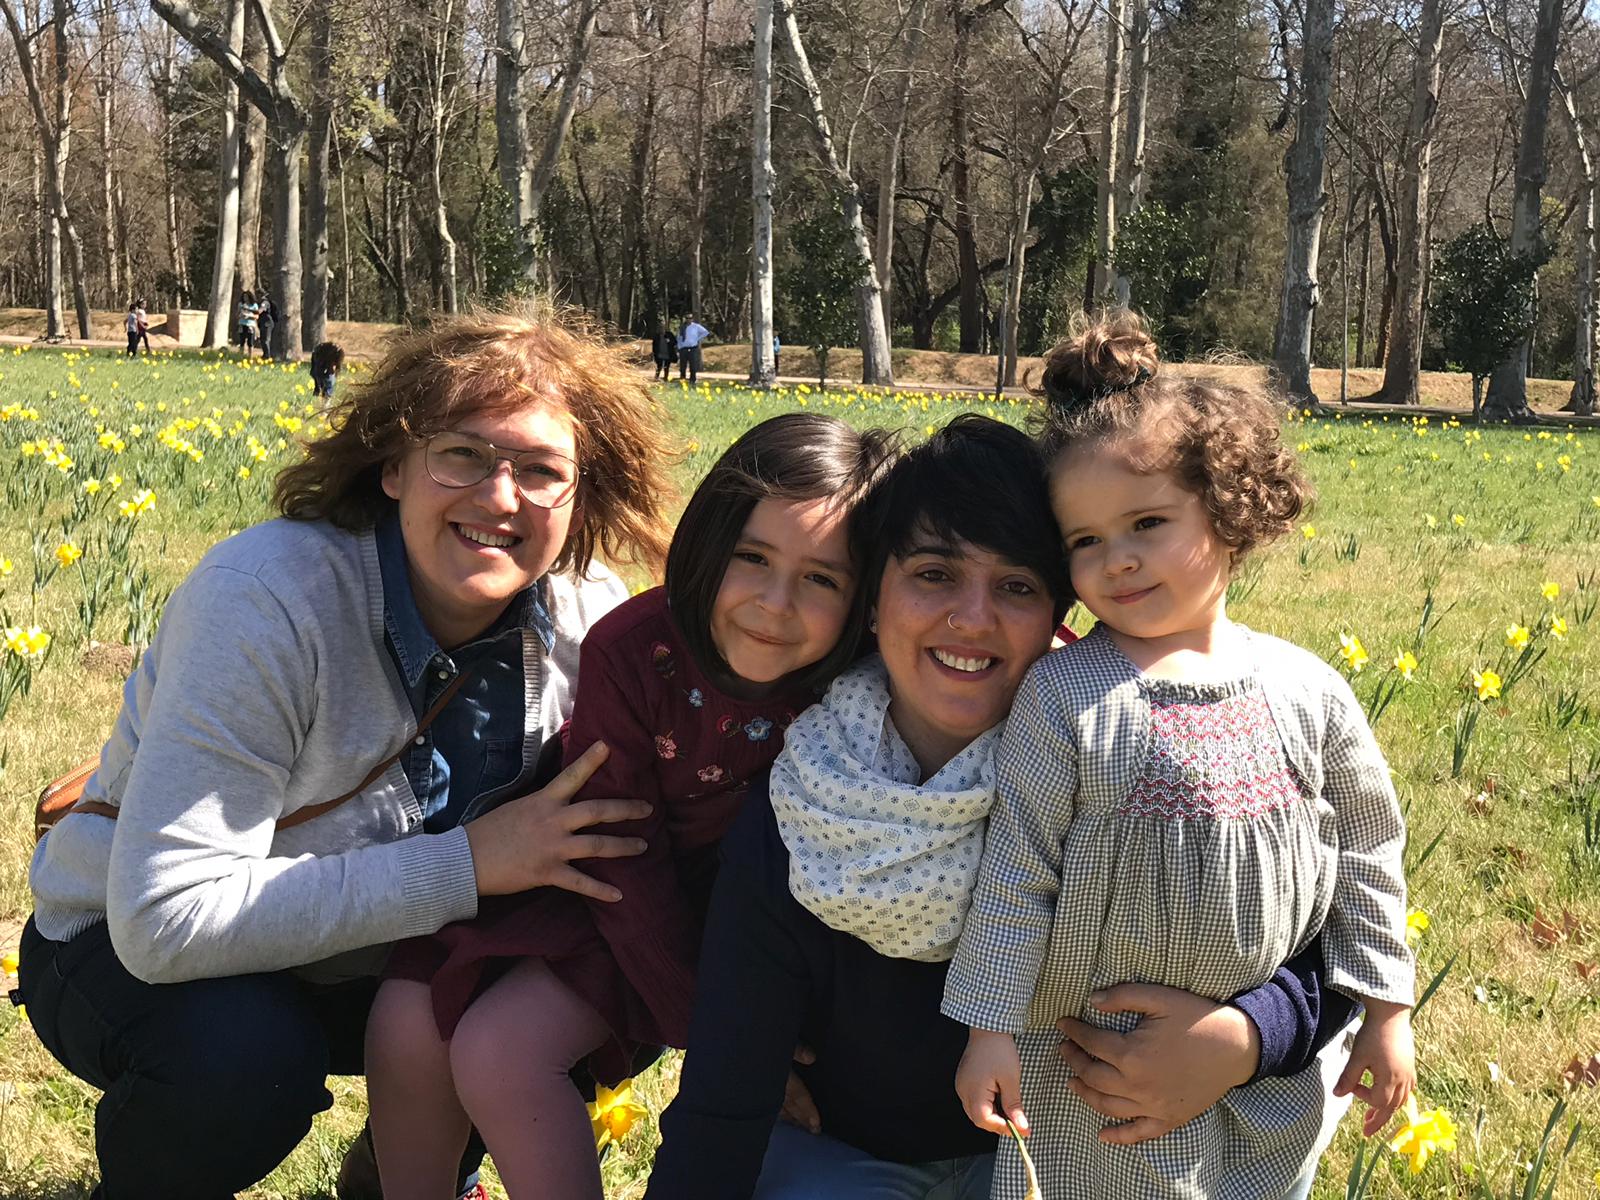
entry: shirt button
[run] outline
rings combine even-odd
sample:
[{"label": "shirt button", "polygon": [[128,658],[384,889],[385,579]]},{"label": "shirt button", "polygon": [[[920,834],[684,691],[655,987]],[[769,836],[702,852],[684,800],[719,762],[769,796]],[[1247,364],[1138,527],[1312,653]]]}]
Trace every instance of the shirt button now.
[{"label": "shirt button", "polygon": [[415,744],[420,746],[425,744],[425,736],[419,734],[415,739]]},{"label": "shirt button", "polygon": [[438,671],[437,675],[440,680],[445,680],[450,678],[450,672],[446,670],[442,669]]}]

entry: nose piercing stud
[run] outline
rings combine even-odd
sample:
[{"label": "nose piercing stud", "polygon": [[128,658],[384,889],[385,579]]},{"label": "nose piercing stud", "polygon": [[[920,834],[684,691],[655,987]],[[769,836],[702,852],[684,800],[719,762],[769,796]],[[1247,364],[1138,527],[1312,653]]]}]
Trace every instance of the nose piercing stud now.
[{"label": "nose piercing stud", "polygon": [[954,620],[954,614],[953,611],[947,616],[947,622],[952,631],[956,628]]}]

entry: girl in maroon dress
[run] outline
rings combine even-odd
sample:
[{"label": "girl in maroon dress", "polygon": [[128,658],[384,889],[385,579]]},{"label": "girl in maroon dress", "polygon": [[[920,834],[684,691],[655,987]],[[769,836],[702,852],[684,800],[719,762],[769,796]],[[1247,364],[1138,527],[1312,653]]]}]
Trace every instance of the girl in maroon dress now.
[{"label": "girl in maroon dress", "polygon": [[481,902],[478,917],[398,947],[369,1019],[367,1053],[372,1132],[386,1198],[448,1196],[471,1126],[477,1126],[511,1195],[600,1200],[602,1193],[589,1116],[568,1072],[582,1060],[601,1083],[624,1079],[641,1045],[685,1045],[699,939],[720,841],[739,807],[746,782],[772,765],[788,723],[858,651],[844,632],[864,625],[851,617],[860,593],[846,515],[892,456],[893,439],[882,432],[861,434],[835,418],[798,412],[770,419],[747,432],[719,459],[687,504],[668,554],[665,585],[634,597],[593,626],[582,647],[578,690],[567,744],[569,761],[598,740],[610,753],[576,798],[642,798],[654,805],[650,817],[606,831],[643,840],[638,857],[593,860],[582,867],[612,890],[607,902],[552,888]]}]

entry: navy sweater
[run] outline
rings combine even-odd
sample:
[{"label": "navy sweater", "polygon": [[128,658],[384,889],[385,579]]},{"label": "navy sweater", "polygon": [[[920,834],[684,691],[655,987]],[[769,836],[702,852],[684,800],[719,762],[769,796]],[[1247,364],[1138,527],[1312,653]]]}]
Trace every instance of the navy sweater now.
[{"label": "navy sweater", "polygon": [[[996,1140],[968,1121],[954,1092],[954,1077],[968,1031],[939,1012],[948,963],[923,963],[881,956],[855,937],[830,929],[793,899],[788,889],[788,853],[779,836],[764,777],[752,783],[748,801],[722,843],[722,864],[711,900],[680,1091],[661,1119],[662,1138],[645,1200],[747,1200],[754,1190],[798,1043],[815,1050],[815,1064],[796,1068],[812,1093],[824,1132],[886,1161],[923,1162],[991,1152]],[[1235,1000],[1261,1031],[1261,1076],[1297,1073],[1353,1017],[1355,1005],[1341,994],[1322,991],[1320,946],[1316,942],[1262,987]]]}]

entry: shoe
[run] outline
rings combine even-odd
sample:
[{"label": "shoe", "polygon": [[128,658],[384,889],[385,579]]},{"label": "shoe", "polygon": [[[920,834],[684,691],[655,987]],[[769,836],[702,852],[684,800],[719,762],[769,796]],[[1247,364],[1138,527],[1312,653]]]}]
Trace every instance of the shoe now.
[{"label": "shoe", "polygon": [[[335,1193],[338,1200],[384,1200],[369,1125],[365,1125],[347,1150],[337,1176]],[[465,1176],[472,1181],[470,1186],[463,1185],[457,1200],[489,1200],[488,1194],[477,1178],[476,1164],[469,1170],[464,1160],[459,1178]]]}]

